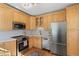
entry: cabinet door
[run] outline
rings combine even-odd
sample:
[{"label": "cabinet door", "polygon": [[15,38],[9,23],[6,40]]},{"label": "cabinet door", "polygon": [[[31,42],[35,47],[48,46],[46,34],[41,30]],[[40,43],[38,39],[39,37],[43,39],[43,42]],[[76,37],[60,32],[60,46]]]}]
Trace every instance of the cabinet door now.
[{"label": "cabinet door", "polygon": [[42,45],[41,40],[41,38],[39,37],[35,37],[34,42],[34,47],[42,49],[40,48],[42,48],[41,43]]},{"label": "cabinet door", "polygon": [[5,49],[4,42],[0,42],[0,56],[6,56],[6,53],[9,53],[8,55],[9,57],[10,52],[9,50]]},{"label": "cabinet door", "polygon": [[70,29],[69,31],[68,29],[67,36],[67,55],[76,56],[78,56],[79,54],[79,50],[78,46],[79,40],[79,36],[78,38],[79,31],[73,30],[75,29]]},{"label": "cabinet door", "polygon": [[50,24],[51,24],[53,19],[52,14],[49,14],[41,16],[42,17],[41,21],[42,19],[42,26],[45,30],[49,30],[50,26]]},{"label": "cabinet door", "polygon": [[29,37],[29,41],[28,39],[29,43],[29,48],[35,47],[34,46],[34,41],[33,37]]},{"label": "cabinet door", "polygon": [[15,9],[14,16],[14,21],[18,22],[22,22],[22,16],[20,11],[16,10]]},{"label": "cabinet door", "polygon": [[12,56],[16,56],[16,40],[12,40],[14,41],[10,41],[4,42],[4,47],[10,51],[11,55]]},{"label": "cabinet door", "polygon": [[21,11],[15,10],[14,15],[14,21],[24,23],[25,21],[25,17],[23,16],[25,16]]},{"label": "cabinet door", "polygon": [[53,19],[53,21],[57,21],[57,22],[61,21],[65,21],[65,10],[62,11],[54,12]]},{"label": "cabinet door", "polygon": [[14,22],[20,22],[25,24],[26,25],[26,29],[29,29],[30,27],[30,16],[20,11],[16,10],[15,9],[14,16]]},{"label": "cabinet door", "polygon": [[24,23],[26,25],[26,29],[29,30],[30,26],[30,16],[24,13],[21,13],[21,21],[20,22]]},{"label": "cabinet door", "polygon": [[41,44],[41,38],[39,37],[30,37],[29,40],[29,48],[35,47],[36,48],[41,48],[42,47]]},{"label": "cabinet door", "polygon": [[0,30],[11,30],[12,28],[12,20],[14,19],[13,16],[13,9],[10,8],[5,5],[0,5]]},{"label": "cabinet door", "polygon": [[26,14],[25,16],[25,20],[26,28],[28,31],[30,28],[30,16]]},{"label": "cabinet door", "polygon": [[0,48],[4,49],[3,52],[5,52],[1,55],[6,56],[16,56],[16,40],[12,40],[12,41],[0,42]]},{"label": "cabinet door", "polygon": [[30,30],[32,30],[36,29],[37,24],[36,23],[36,17],[32,16],[30,18]]},{"label": "cabinet door", "polygon": [[67,22],[67,28],[70,29],[79,29],[79,4],[75,5],[74,5],[66,8],[66,12]]}]

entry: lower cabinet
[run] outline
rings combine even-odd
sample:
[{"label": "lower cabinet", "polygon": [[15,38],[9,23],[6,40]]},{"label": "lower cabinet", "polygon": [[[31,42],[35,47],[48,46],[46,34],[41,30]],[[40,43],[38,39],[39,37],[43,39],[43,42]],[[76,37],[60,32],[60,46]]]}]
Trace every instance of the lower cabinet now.
[{"label": "lower cabinet", "polygon": [[41,37],[31,36],[33,37],[29,37],[29,48],[35,47],[36,48],[40,48],[41,50],[42,46],[41,41]]},{"label": "lower cabinet", "polygon": [[0,42],[0,56],[16,56],[16,40],[14,40],[10,41]]},{"label": "lower cabinet", "polygon": [[72,56],[79,56],[79,46],[78,48],[79,40],[79,31],[77,30],[72,29],[68,29],[67,32],[67,55]]}]

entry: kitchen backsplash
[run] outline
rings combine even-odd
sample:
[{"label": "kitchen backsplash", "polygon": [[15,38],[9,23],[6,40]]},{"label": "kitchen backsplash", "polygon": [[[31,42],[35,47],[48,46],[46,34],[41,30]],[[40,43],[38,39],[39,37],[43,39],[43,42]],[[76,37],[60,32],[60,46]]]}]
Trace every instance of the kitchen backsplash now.
[{"label": "kitchen backsplash", "polygon": [[[38,30],[13,30],[9,31],[0,31],[0,39],[6,39],[10,38],[14,36],[25,35],[40,35],[40,31]],[[41,31],[41,35],[46,36],[47,38],[48,32],[46,31]]]},{"label": "kitchen backsplash", "polygon": [[24,31],[22,30],[14,30],[10,31],[0,31],[0,39],[5,39],[15,36],[22,35]]}]

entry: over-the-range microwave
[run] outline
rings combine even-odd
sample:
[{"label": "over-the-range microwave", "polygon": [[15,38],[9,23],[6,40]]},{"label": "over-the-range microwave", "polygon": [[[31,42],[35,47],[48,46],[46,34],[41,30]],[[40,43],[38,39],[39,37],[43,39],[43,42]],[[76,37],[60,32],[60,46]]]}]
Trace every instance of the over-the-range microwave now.
[{"label": "over-the-range microwave", "polygon": [[14,30],[21,30],[25,29],[26,26],[25,23],[17,22],[13,22],[13,26],[12,26]]}]

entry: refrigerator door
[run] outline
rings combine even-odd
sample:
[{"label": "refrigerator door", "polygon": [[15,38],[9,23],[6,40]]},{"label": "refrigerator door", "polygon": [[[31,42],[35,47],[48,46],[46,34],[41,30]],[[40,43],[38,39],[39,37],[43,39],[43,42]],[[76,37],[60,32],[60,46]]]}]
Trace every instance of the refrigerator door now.
[{"label": "refrigerator door", "polygon": [[59,55],[66,55],[66,22],[54,22],[56,23],[51,23],[51,28],[52,32],[51,30],[52,34],[52,38],[50,40],[50,50],[55,53]]},{"label": "refrigerator door", "polygon": [[58,42],[57,47],[57,54],[60,55],[67,55],[67,54],[66,41],[67,37],[66,39],[66,22],[59,22],[59,27],[58,25],[59,28],[58,33],[58,37],[57,44]]},{"label": "refrigerator door", "polygon": [[57,53],[57,45],[56,45],[58,37],[58,23],[56,21],[55,23],[51,23],[52,34],[52,38],[50,40],[50,50],[55,53]]},{"label": "refrigerator door", "polygon": [[66,22],[59,22],[58,29],[59,27],[58,34],[58,38],[57,43],[60,43],[65,44],[66,42]]}]

